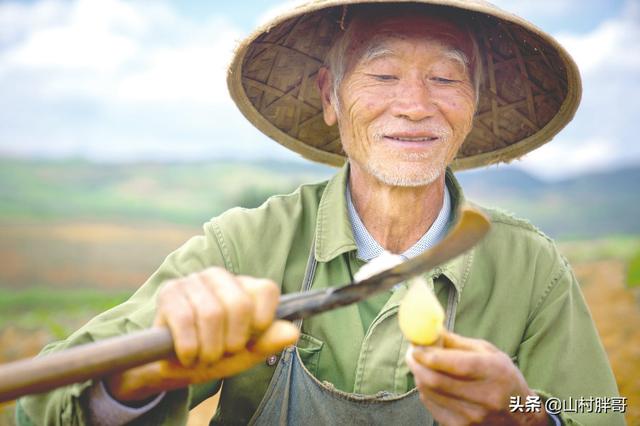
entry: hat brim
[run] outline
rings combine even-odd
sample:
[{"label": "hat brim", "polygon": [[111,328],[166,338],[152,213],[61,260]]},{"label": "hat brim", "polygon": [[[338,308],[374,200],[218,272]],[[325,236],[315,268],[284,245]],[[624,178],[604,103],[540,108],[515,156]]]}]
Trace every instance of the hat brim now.
[{"label": "hat brim", "polygon": [[336,127],[325,126],[322,116],[322,107],[314,76],[324,62],[324,57],[339,28],[337,16],[344,5],[379,3],[414,3],[451,8],[467,17],[480,46],[484,73],[474,125],[452,165],[457,171],[516,159],[551,140],[573,117],[581,98],[581,82],[578,68],[569,54],[555,39],[527,21],[481,0],[467,1],[454,0],[394,1],[344,1],[315,1],[290,10],[257,30],[239,45],[230,66],[227,81],[230,94],[244,116],[262,132],[282,145],[310,160],[334,166],[341,166],[345,160]]}]

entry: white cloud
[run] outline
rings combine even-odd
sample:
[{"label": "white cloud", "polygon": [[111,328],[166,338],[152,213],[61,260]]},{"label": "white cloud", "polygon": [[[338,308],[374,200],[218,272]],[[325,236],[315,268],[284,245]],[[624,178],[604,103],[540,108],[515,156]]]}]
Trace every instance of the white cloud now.
[{"label": "white cloud", "polygon": [[224,155],[231,150],[230,139],[239,148],[256,140],[257,132],[243,119],[230,100],[226,87],[226,70],[240,31],[223,16],[215,16],[197,21],[179,15],[168,3],[160,1],[132,2],[121,0],[79,0],[75,2],[46,0],[32,3],[0,3],[0,22],[18,20],[21,24],[3,32],[0,48],[0,147],[0,153],[24,155],[78,155],[107,158],[145,157],[180,158],[204,158],[207,151]]},{"label": "white cloud", "polygon": [[640,56],[635,53],[640,43],[640,2],[629,0],[618,17],[604,21],[592,31],[581,35],[563,33],[556,36],[577,62],[583,78],[583,97],[575,118],[552,142],[526,156],[522,162],[516,163],[530,171],[549,177],[559,177],[597,169],[612,167],[617,164],[640,163],[640,144],[634,143],[640,131]]},{"label": "white cloud", "polygon": [[606,69],[613,69],[634,72],[640,71],[640,57],[637,53],[638,45],[640,41],[640,3],[633,1],[628,1],[621,15],[614,19],[607,20],[602,23],[593,31],[583,35],[565,34],[558,34],[557,37],[574,58],[585,77]]},{"label": "white cloud", "polygon": [[[35,75],[31,82],[47,99],[92,98],[96,102],[139,102],[178,101],[219,103],[220,99],[227,97],[225,84],[226,70],[236,41],[240,36],[240,31],[222,17],[214,17],[204,24],[196,24],[178,16],[164,3],[130,3],[119,0],[105,0],[100,2],[80,0],[71,7],[66,3],[47,2],[47,15],[58,19],[41,20],[31,19],[42,24],[28,29],[26,37],[0,55],[0,76],[27,72]],[[11,16],[29,16],[27,6],[10,4]],[[43,7],[34,3],[32,14],[42,14]]]},{"label": "white cloud", "polygon": [[[60,22],[56,26],[55,19],[32,19],[36,25],[31,30],[26,39],[3,55],[8,66],[31,68],[41,68],[84,69],[100,71],[116,69],[137,52],[139,46],[130,34],[139,32],[144,24],[142,17],[129,5],[116,0],[107,0],[96,2],[81,0],[70,7],[66,4],[49,2],[43,13],[41,5],[34,5],[34,16],[42,14],[51,17],[57,17]],[[24,10],[23,15],[29,15]]]},{"label": "white cloud", "polygon": [[607,169],[616,163],[617,158],[616,149],[609,140],[593,138],[595,139],[575,141],[556,140],[534,151],[519,161],[512,163],[516,166],[543,177],[551,179],[576,175],[588,170],[589,171]]},{"label": "white cloud", "polygon": [[571,29],[576,29],[582,32],[590,29],[596,23],[608,16],[617,9],[624,0],[534,0],[493,0],[492,3],[507,11],[515,14],[546,30]]},{"label": "white cloud", "polygon": [[259,16],[256,22],[259,25],[263,25],[282,14],[290,11],[294,8],[298,6],[307,2],[306,0],[286,0],[278,3],[268,9]]},{"label": "white cloud", "polygon": [[240,36],[240,32],[224,20],[216,19],[204,27],[209,28],[216,28],[216,34],[204,34],[191,40],[187,46],[160,47],[147,53],[143,68],[129,73],[119,80],[114,93],[119,100],[128,102],[185,101],[208,103],[230,103],[226,87],[226,70],[232,56],[234,43]]},{"label": "white cloud", "polygon": [[6,60],[10,66],[34,68],[67,68],[105,70],[114,70],[137,52],[136,44],[129,38],[100,31],[88,31],[82,28],[51,28],[39,31],[31,36],[27,42],[18,49],[6,55]]},{"label": "white cloud", "polygon": [[68,9],[72,8],[72,3],[67,2],[63,3],[58,0],[43,0],[34,4],[15,2],[6,2],[0,3],[0,43],[6,43],[13,42],[30,33],[32,30],[63,22],[68,13]]},{"label": "white cloud", "polygon": [[494,0],[493,3],[505,10],[523,17],[524,18],[535,22],[546,16],[562,15],[580,6],[584,7],[589,5],[585,4],[592,2],[588,0],[539,0],[533,1],[511,0]]}]

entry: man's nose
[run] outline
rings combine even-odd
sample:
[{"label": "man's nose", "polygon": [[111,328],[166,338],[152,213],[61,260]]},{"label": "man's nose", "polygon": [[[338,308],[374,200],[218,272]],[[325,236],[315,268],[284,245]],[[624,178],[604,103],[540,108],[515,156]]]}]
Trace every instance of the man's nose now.
[{"label": "man's nose", "polygon": [[420,79],[406,81],[400,85],[399,89],[393,104],[392,112],[394,116],[408,119],[414,121],[419,121],[432,116],[436,113],[437,107],[427,82]]}]

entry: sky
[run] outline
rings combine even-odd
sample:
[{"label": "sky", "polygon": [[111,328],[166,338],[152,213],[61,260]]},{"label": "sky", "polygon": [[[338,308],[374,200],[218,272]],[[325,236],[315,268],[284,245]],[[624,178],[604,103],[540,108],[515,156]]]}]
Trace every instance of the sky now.
[{"label": "sky", "polygon": [[[300,2],[263,0],[219,2],[213,1],[38,0],[34,1],[0,0],[0,156],[48,158],[85,158],[98,161],[198,161],[217,158],[303,160],[260,133],[246,121],[231,100],[226,87],[226,69],[236,44],[259,24]],[[545,179],[561,179],[586,172],[640,164],[640,143],[635,142],[640,129],[640,0],[496,0],[496,5],[524,17],[555,36],[569,50],[582,72],[584,97],[575,118],[553,141],[512,164]]]}]

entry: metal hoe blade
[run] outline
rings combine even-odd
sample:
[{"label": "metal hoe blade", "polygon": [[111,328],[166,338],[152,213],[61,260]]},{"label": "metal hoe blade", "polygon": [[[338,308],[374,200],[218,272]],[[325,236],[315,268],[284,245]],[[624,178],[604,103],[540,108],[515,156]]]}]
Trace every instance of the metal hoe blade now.
[{"label": "metal hoe blade", "polygon": [[459,219],[445,238],[433,247],[420,255],[361,281],[348,284],[340,287],[302,293],[282,295],[276,317],[283,319],[292,320],[300,318],[305,318],[328,310],[358,302],[376,293],[387,290],[395,285],[412,277],[428,271],[462,254],[471,248],[484,237],[490,227],[488,219],[480,212],[474,209],[466,207],[461,209],[459,213]]}]

